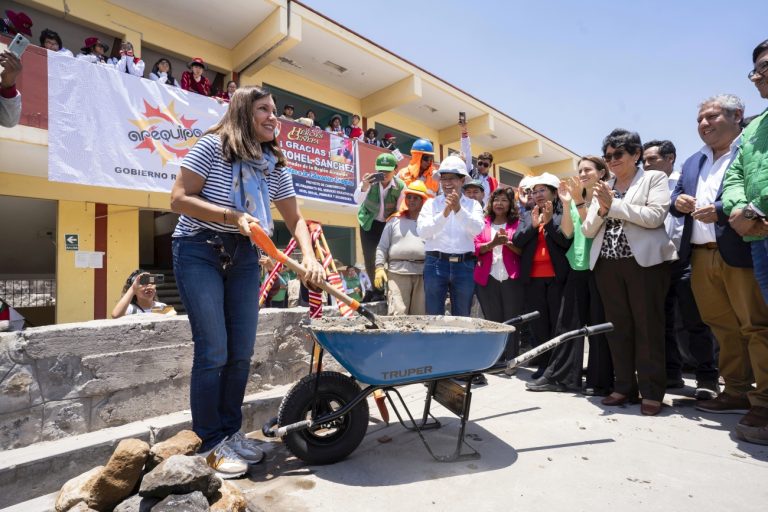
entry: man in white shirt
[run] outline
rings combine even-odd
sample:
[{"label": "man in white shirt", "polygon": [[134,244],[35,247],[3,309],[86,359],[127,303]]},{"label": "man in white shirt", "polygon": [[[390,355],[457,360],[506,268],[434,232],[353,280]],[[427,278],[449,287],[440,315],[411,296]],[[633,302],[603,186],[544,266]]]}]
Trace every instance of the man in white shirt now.
[{"label": "man in white shirt", "polygon": [[685,217],[685,227],[681,243],[680,258],[690,256],[692,270],[691,285],[703,320],[712,330],[720,345],[719,368],[725,383],[724,391],[715,399],[699,402],[695,408],[711,413],[745,414],[751,409],[751,400],[762,398],[758,389],[766,389],[765,382],[759,382],[757,391],[753,386],[758,368],[765,368],[766,362],[762,356],[768,343],[768,309],[755,280],[750,247],[729,225],[728,217],[723,210],[722,187],[726,170],[737,155],[745,104],[737,97],[725,93],[706,100],[700,105],[697,119],[699,135],[705,143],[704,147],[685,162],[682,175],[672,196],[671,214]]},{"label": "man in white shirt", "polygon": [[0,55],[0,65],[3,69],[0,75],[0,126],[9,128],[15,126],[19,122],[21,111],[21,95],[16,88],[16,80],[22,69],[21,60],[12,53],[8,51],[3,51]]},{"label": "man in white shirt", "polygon": [[484,225],[482,207],[478,202],[463,195],[460,188],[468,175],[465,162],[459,156],[449,156],[442,161],[437,172],[443,194],[427,202],[422,209],[418,217],[417,228],[419,236],[425,240],[426,256],[424,270],[424,279],[426,314],[431,315],[445,315],[445,299],[450,293],[451,305],[451,314],[455,316],[469,316],[475,284],[473,275],[476,262],[474,247],[474,237],[481,232]]},{"label": "man in white shirt", "polygon": [[[701,318],[690,284],[691,274],[690,257],[681,258],[671,263],[671,277],[670,286],[665,302],[665,332],[667,388],[684,388],[682,376],[683,361],[693,359],[697,383],[695,395],[699,400],[715,399],[719,391],[717,365],[715,359],[715,345],[711,332]],[[661,171],[668,175],[670,192],[673,192],[680,177],[680,173],[673,170],[676,159],[676,149],[670,140],[652,140],[643,145],[644,169]],[[684,226],[684,218],[668,214],[665,220],[665,226],[669,235],[679,252]],[[683,329],[678,332],[676,328],[676,303],[679,308]]]}]

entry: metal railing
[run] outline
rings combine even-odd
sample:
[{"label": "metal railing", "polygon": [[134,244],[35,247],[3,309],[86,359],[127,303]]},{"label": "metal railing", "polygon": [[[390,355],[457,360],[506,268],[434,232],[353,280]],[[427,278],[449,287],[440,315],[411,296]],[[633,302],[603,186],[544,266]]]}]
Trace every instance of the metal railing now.
[{"label": "metal railing", "polygon": [[0,297],[13,308],[28,307],[54,306],[56,294],[56,283],[55,279],[0,279]]}]

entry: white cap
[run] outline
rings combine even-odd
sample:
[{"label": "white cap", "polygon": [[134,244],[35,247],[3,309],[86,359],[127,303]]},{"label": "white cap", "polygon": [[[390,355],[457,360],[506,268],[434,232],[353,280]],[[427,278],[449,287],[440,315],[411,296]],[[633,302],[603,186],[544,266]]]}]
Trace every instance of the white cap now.
[{"label": "white cap", "polygon": [[456,174],[465,177],[469,176],[466,167],[466,163],[459,156],[451,155],[441,161],[439,168],[436,172],[440,174],[444,173],[449,174]]},{"label": "white cap", "polygon": [[545,185],[557,189],[560,184],[560,179],[552,174],[546,172],[539,175],[529,177],[530,181],[525,185],[529,188],[532,188],[537,185]]},{"label": "white cap", "polygon": [[531,184],[532,176],[524,176],[519,183],[518,187],[521,188],[526,189],[530,188]]}]

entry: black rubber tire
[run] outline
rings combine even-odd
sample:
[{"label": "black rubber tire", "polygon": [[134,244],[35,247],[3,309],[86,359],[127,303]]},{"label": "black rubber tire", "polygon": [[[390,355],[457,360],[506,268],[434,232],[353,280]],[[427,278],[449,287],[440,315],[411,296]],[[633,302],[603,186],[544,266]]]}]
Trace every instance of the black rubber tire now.
[{"label": "black rubber tire", "polygon": [[[331,464],[343,459],[358,447],[365,435],[368,427],[369,413],[367,400],[363,399],[348,414],[337,420],[338,424],[334,428],[326,429],[318,428],[297,430],[289,433],[283,437],[283,441],[291,453],[308,464],[318,465]],[[315,404],[318,408],[318,417],[337,410],[353,400],[361,391],[356,381],[345,375],[335,372],[322,372],[318,374],[308,375],[291,388],[282,401],[278,414],[278,425],[283,426],[311,418]],[[314,392],[317,384],[317,396]]]}]

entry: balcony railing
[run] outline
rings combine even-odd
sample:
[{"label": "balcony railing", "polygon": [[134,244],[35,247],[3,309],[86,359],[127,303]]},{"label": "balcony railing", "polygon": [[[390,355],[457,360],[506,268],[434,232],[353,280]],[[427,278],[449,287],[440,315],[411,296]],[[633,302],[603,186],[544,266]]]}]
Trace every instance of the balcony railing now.
[{"label": "balcony railing", "polygon": [[56,283],[55,279],[9,279],[5,280],[0,280],[0,297],[7,303],[14,308],[35,307],[55,306],[56,288]]}]

